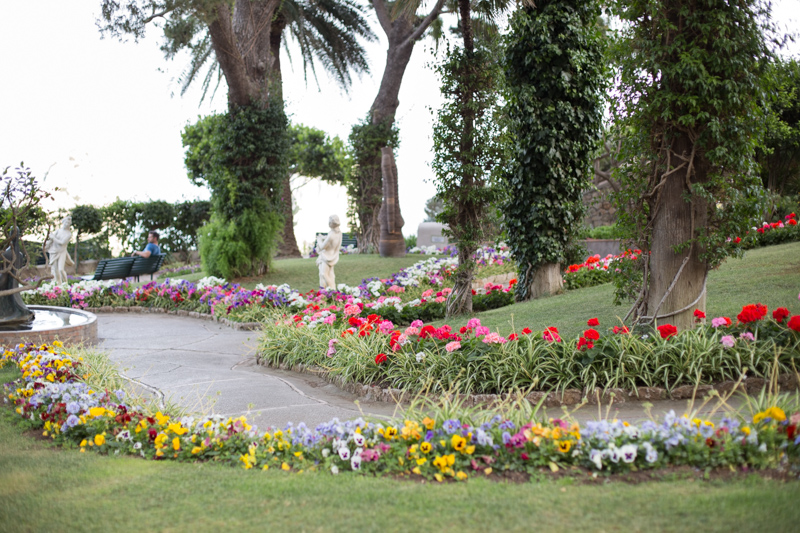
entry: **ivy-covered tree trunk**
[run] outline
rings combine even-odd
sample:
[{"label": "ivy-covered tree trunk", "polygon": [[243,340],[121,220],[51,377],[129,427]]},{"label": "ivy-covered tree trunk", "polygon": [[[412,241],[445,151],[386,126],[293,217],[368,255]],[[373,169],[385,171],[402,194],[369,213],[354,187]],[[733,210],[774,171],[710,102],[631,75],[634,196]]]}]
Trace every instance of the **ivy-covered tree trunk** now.
[{"label": "ivy-covered tree trunk", "polygon": [[425,18],[401,12],[392,18],[392,4],[384,0],[371,0],[378,19],[387,37],[388,43],[386,62],[378,92],[369,112],[368,122],[373,130],[370,135],[355,130],[364,128],[364,123],[354,126],[354,134],[369,142],[361,144],[361,150],[356,149],[356,157],[359,168],[359,175],[349,188],[351,210],[357,219],[359,248],[379,249],[380,223],[378,216],[382,198],[381,149],[388,146],[397,149],[397,135],[394,126],[396,112],[399,105],[399,93],[404,75],[416,43],[441,12],[445,0],[439,0]]},{"label": "ivy-covered tree trunk", "polygon": [[650,255],[641,270],[622,268],[617,293],[635,283],[641,288],[631,312],[637,322],[645,324],[671,324],[685,330],[695,325],[694,310],[705,311],[707,272],[737,250],[729,238],[743,234],[759,214],[758,179],[754,164],[754,150],[763,127],[763,71],[768,53],[764,31],[769,21],[769,5],[756,0],[695,2],[691,0],[652,0],[640,3],[616,2],[616,12],[626,23],[617,47],[621,84],[616,112],[619,130],[624,132],[620,158],[629,162],[616,170],[621,185],[617,196],[621,226],[631,235],[631,243]]},{"label": "ivy-covered tree trunk", "polygon": [[503,65],[506,76],[506,112],[512,160],[502,178],[506,185],[502,211],[510,249],[519,267],[516,295],[520,301],[556,293],[562,289],[561,263],[567,246],[575,236],[583,217],[582,191],[590,184],[592,158],[598,144],[602,113],[601,101],[604,76],[601,40],[596,20],[600,12],[597,1],[575,0],[537,0],[535,7],[521,7],[512,17],[511,30],[506,39]]}]

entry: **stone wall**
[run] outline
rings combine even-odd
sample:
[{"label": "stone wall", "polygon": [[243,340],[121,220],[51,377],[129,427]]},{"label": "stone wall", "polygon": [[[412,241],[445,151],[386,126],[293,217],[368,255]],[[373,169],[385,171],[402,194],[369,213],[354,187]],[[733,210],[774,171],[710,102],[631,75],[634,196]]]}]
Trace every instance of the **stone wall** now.
[{"label": "stone wall", "polygon": [[614,224],[617,220],[616,213],[616,209],[611,202],[610,195],[613,191],[611,185],[605,180],[600,183],[595,180],[591,187],[583,193],[583,202],[587,209],[587,213],[584,219],[584,225],[590,228]]}]

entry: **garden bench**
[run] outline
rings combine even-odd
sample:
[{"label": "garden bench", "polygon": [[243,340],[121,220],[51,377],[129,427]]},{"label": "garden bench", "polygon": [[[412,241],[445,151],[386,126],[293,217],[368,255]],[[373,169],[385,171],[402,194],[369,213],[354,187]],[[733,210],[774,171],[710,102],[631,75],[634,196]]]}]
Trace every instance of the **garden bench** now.
[{"label": "garden bench", "polygon": [[122,279],[130,277],[135,277],[139,282],[139,276],[145,274],[150,274],[152,279],[152,275],[163,265],[164,255],[152,255],[148,258],[138,257],[128,257],[109,259],[104,259],[98,262],[95,273],[92,275],[82,277],[86,280],[97,280]]},{"label": "garden bench", "polygon": [[[354,234],[344,233],[342,235],[342,240],[341,247],[346,247],[352,244],[354,248],[358,248],[358,244],[356,236]],[[324,236],[323,237],[327,236],[327,233],[316,233],[316,237]]]}]

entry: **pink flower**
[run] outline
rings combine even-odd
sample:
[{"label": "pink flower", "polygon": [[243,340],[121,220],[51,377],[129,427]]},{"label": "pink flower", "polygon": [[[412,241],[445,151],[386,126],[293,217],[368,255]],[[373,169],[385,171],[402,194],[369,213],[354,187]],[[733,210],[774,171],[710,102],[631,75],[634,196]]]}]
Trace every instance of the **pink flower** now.
[{"label": "pink flower", "polygon": [[749,332],[744,332],[740,334],[740,338],[743,339],[751,341],[755,341],[755,338],[753,334]]},{"label": "pink flower", "polygon": [[452,291],[452,288],[448,288],[445,288],[441,291],[444,296],[448,296]]},{"label": "pink flower", "polygon": [[481,335],[487,335],[490,331],[488,327],[483,326],[479,326],[475,328],[475,334],[476,336]]},{"label": "pink flower", "polygon": [[461,345],[459,341],[453,341],[447,344],[446,343],[445,350],[448,352],[452,352],[459,349]]},{"label": "pink flower", "polygon": [[725,326],[728,324],[726,318],[724,317],[718,317],[711,320],[712,327],[716,328],[721,326]]},{"label": "pink flower", "polygon": [[487,344],[497,343],[502,344],[506,343],[508,340],[501,336],[497,332],[493,332],[486,335],[482,341]]},{"label": "pink flower", "polygon": [[345,311],[344,311],[346,316],[351,316],[358,315],[361,311],[361,309],[356,305],[346,305],[345,307]]},{"label": "pink flower", "polygon": [[330,314],[323,319],[323,322],[328,325],[333,324],[336,319],[337,318],[335,314]]},{"label": "pink flower", "polygon": [[467,328],[472,329],[481,326],[480,319],[477,318],[473,318],[469,320],[467,324]]},{"label": "pink flower", "polygon": [[443,296],[439,296],[441,297],[437,297],[435,300],[436,303],[442,303],[446,301],[446,298]]},{"label": "pink flower", "polygon": [[721,344],[723,344],[726,348],[730,348],[734,346],[735,342],[735,340],[733,336],[728,335],[721,337]]},{"label": "pink flower", "polygon": [[421,296],[422,298],[426,298],[430,297],[433,293],[433,290],[431,289],[424,291]]},{"label": "pink flower", "polygon": [[329,348],[327,352],[327,357],[331,357],[336,353],[335,346],[339,341],[336,339],[330,339],[329,342]]},{"label": "pink flower", "polygon": [[405,288],[397,285],[393,285],[387,289],[388,292],[401,293],[405,292]]},{"label": "pink flower", "polygon": [[418,335],[420,330],[416,327],[411,326],[405,329],[404,335],[407,337],[413,335]]},{"label": "pink flower", "polygon": [[388,334],[393,330],[394,326],[392,322],[388,320],[383,320],[379,325],[379,331],[384,334]]},{"label": "pink flower", "polygon": [[415,320],[411,322],[410,327],[416,328],[420,328],[423,326],[423,322],[420,320]]}]

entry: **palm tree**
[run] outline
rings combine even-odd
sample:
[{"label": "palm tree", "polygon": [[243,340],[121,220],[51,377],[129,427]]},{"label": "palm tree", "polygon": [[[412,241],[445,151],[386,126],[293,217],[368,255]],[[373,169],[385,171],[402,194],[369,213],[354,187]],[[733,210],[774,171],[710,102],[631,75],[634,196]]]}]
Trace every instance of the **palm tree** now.
[{"label": "palm tree", "polygon": [[[350,72],[365,73],[370,69],[360,40],[374,40],[375,36],[364,17],[362,8],[353,0],[236,0],[232,10],[228,1],[210,2],[206,0],[128,0],[124,6],[117,0],[103,0],[100,30],[114,35],[131,34],[138,38],[144,35],[145,26],[156,20],[162,20],[165,43],[161,48],[167,59],[173,59],[180,51],[188,50],[192,58],[181,78],[182,94],[202,76],[203,99],[211,89],[214,93],[224,77],[228,87],[228,99],[231,106],[246,105],[257,100],[267,107],[271,98],[282,98],[281,69],[279,53],[285,29],[299,45],[305,73],[309,70],[316,76],[315,63],[319,62],[346,90],[351,84]],[[300,256],[294,236],[289,175],[284,180],[282,203],[285,222],[283,241],[279,247],[279,256]]]}]

